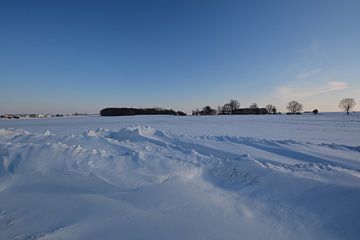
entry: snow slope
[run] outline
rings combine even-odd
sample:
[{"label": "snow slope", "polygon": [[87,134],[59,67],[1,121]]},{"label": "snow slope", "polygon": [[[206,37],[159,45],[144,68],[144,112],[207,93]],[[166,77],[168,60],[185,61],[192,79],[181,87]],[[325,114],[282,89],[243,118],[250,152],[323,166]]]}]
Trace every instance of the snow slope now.
[{"label": "snow slope", "polygon": [[[108,129],[100,128],[79,133],[63,135],[46,131],[42,133],[9,128],[0,130],[0,239],[326,239],[358,239],[360,235],[360,149],[359,142],[353,145],[335,142],[336,138],[327,132],[331,141],[326,142],[283,139],[277,134],[276,139],[235,136],[238,134],[189,134],[178,128],[176,133],[143,126],[116,128]],[[182,128],[191,127],[190,123],[182,124]]]}]

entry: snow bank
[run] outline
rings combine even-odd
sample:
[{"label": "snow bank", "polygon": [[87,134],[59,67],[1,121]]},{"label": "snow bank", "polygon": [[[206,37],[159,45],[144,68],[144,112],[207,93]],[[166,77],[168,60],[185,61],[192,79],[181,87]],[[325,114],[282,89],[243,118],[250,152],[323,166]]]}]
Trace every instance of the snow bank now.
[{"label": "snow bank", "polygon": [[223,136],[196,136],[175,134],[141,126],[111,130],[101,128],[67,136],[56,135],[50,132],[34,133],[12,129],[0,129],[0,239],[227,239],[358,239],[360,228],[358,222],[360,211],[360,147],[325,143],[315,143],[293,140],[273,140],[245,137]]}]

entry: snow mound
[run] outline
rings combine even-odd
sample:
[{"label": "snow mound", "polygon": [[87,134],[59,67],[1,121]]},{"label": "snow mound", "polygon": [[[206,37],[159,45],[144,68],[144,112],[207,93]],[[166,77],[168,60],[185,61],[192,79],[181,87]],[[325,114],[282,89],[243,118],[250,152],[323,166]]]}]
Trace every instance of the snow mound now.
[{"label": "snow mound", "polygon": [[240,236],[250,239],[356,239],[360,232],[356,219],[360,218],[360,147],[354,146],[284,140],[273,140],[227,136],[203,136],[177,135],[144,126],[136,126],[114,130],[100,128],[75,135],[58,136],[48,131],[40,134],[11,129],[0,129],[0,230],[5,239],[60,239],[64,238],[89,239],[107,238],[114,239],[120,236],[139,239],[157,238],[164,239],[236,239]]}]

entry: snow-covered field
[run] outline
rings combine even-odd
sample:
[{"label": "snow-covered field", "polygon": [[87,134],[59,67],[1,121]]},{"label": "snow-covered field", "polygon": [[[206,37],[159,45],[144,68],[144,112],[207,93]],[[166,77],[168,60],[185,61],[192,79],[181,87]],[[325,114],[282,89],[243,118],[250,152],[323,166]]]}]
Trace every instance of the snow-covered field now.
[{"label": "snow-covered field", "polygon": [[329,114],[316,116],[309,115],[295,116],[218,116],[206,117],[142,116],[105,118],[97,117],[79,117],[55,119],[38,119],[0,120],[0,239],[277,239],[360,239],[360,115]]}]

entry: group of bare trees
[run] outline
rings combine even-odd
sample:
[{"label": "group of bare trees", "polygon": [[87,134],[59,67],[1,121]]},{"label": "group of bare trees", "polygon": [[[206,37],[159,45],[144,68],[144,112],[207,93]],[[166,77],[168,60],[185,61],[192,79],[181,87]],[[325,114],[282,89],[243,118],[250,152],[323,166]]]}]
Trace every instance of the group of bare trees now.
[{"label": "group of bare trees", "polygon": [[271,104],[269,104],[265,106],[266,110],[270,113],[275,114],[277,113],[277,110],[275,106]]},{"label": "group of bare trees", "polygon": [[231,114],[236,110],[240,108],[240,104],[237,100],[231,99],[230,101],[222,106],[218,106],[218,114]]},{"label": "group of bare trees", "polygon": [[[231,99],[230,101],[222,106],[218,106],[217,110],[213,109],[209,106],[206,106],[201,110],[196,109],[193,113],[193,115],[213,115],[217,114],[221,115],[228,114],[249,114],[253,113],[260,114],[258,113],[264,114],[268,113],[269,114],[277,114],[277,109],[274,105],[270,104],[266,105],[265,108],[259,108],[258,104],[254,103],[249,106],[248,108],[244,108],[240,109],[240,104],[237,100]],[[355,99],[351,98],[346,98],[341,100],[339,104],[339,108],[347,113],[347,116],[353,110],[356,105]],[[299,101],[293,100],[287,104],[286,109],[288,110],[288,114],[301,114],[303,110],[303,106]],[[315,114],[319,113],[317,109],[311,111]]]},{"label": "group of bare trees", "polygon": [[217,114],[219,115],[238,114],[276,114],[277,110],[275,106],[271,104],[268,104],[265,108],[261,108],[255,103],[251,104],[249,107],[245,108],[240,108],[240,104],[237,100],[231,99],[227,104],[226,102],[223,106],[219,106],[218,105],[217,110],[213,109],[209,106],[206,106],[202,108],[202,110],[197,109],[192,112],[193,115],[213,115]]},{"label": "group of bare trees", "polygon": [[236,110],[240,108],[240,103],[236,100],[231,99],[230,101],[222,106],[218,106],[217,110],[211,108],[211,106],[208,106],[208,105],[202,108],[202,110],[197,109],[192,111],[192,115],[207,115],[226,114],[231,114]]},{"label": "group of bare trees", "polygon": [[[347,116],[353,110],[356,105],[354,98],[345,98],[340,101],[338,106],[339,108],[347,113]],[[287,107],[286,107],[290,114],[297,114],[302,112],[304,106],[297,101],[293,100],[288,103]],[[316,108],[316,113],[317,113],[317,109]],[[315,110],[313,111],[314,113],[315,111]]]},{"label": "group of bare trees", "polygon": [[192,115],[216,115],[217,113],[217,111],[216,110],[211,108],[212,107],[208,105],[204,107],[203,106],[202,110],[197,109],[192,111]]}]

